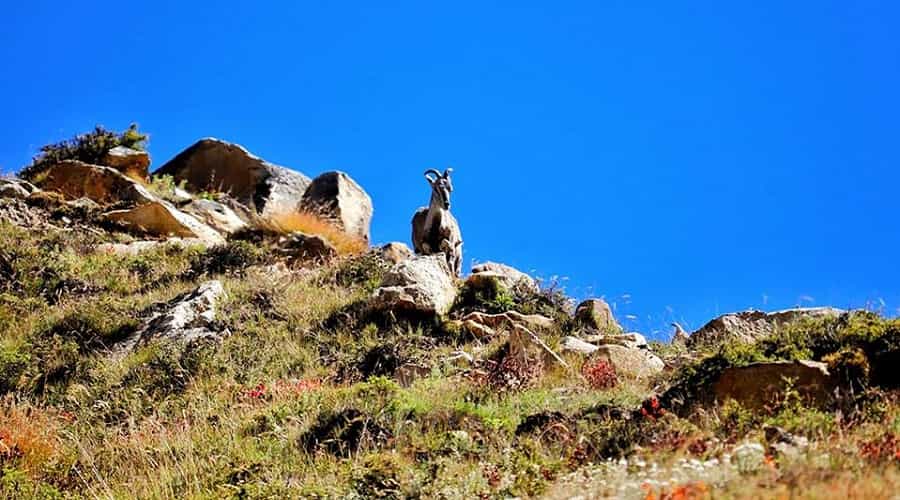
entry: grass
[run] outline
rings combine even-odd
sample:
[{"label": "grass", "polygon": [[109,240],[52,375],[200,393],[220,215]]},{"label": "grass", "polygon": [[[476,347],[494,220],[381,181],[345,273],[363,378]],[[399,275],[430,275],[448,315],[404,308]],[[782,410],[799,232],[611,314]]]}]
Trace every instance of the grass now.
[{"label": "grass", "polygon": [[319,215],[307,212],[291,212],[273,215],[270,220],[276,229],[283,233],[301,232],[310,235],[316,235],[325,238],[337,251],[338,255],[345,256],[359,255],[367,251],[368,245],[364,238],[346,233],[335,223]]},{"label": "grass", "polygon": [[[568,498],[574,495],[655,498],[725,497],[874,498],[889,496],[900,483],[900,398],[882,366],[895,353],[897,321],[866,314],[802,325],[757,344],[702,353],[702,359],[652,382],[666,385],[688,380],[700,385],[720,367],[767,359],[824,359],[855,388],[832,408],[809,409],[789,390],[765,412],[751,412],[735,404],[705,405],[685,415],[646,403],[652,383],[602,376],[592,383],[580,374],[599,370],[574,354],[565,355],[573,370],[548,365],[533,383],[517,390],[496,391],[477,371],[447,360],[459,349],[486,360],[503,350],[504,338],[478,340],[446,332],[437,324],[372,320],[354,312],[375,288],[386,265],[373,254],[352,255],[311,271],[272,273],[264,244],[237,242],[216,249],[161,247],[132,257],[94,252],[95,241],[74,233],[35,233],[0,224],[0,497],[58,498]],[[187,348],[154,342],[117,358],[106,353],[106,346],[133,329],[167,301],[209,279],[221,279],[227,292],[216,319],[232,333],[220,343]],[[556,328],[542,334],[552,346],[569,333],[565,298],[554,291],[503,299],[502,306],[559,316]],[[760,466],[739,468],[731,459],[754,443],[764,450]],[[810,440],[807,447],[787,448],[769,435],[772,428]],[[398,368],[410,362],[429,369],[404,387],[397,378]],[[494,295],[459,305],[459,309],[497,306]]]}]

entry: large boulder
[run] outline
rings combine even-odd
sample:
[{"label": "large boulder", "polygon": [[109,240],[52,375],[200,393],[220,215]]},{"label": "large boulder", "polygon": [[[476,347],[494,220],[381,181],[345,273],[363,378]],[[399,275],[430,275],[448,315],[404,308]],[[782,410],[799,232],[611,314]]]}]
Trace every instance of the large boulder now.
[{"label": "large boulder", "polygon": [[161,340],[187,344],[203,339],[218,341],[228,335],[229,331],[216,321],[216,312],[218,304],[225,296],[225,291],[221,282],[217,280],[212,280],[202,284],[196,289],[171,301],[163,310],[150,318],[130,337],[121,346],[123,351],[130,350],[154,340]]},{"label": "large boulder", "polygon": [[370,238],[370,227],[373,210],[372,201],[368,194],[351,178],[346,173],[335,171],[321,174],[312,181],[306,190],[299,206],[300,210],[322,216],[335,223],[345,232],[352,235],[358,236],[368,242]]},{"label": "large boulder", "polygon": [[836,317],[847,311],[829,307],[818,307],[816,308],[797,308],[768,313],[762,311],[752,310],[726,314],[712,320],[697,331],[693,332],[687,340],[688,346],[695,346],[726,342],[736,342],[741,343],[752,342],[770,336],[780,328],[786,325],[805,319]]},{"label": "large boulder", "polygon": [[492,262],[487,262],[475,265],[471,269],[471,274],[468,281],[475,287],[486,278],[496,279],[506,288],[511,291],[536,293],[540,290],[536,281],[529,275],[510,266],[504,264]]},{"label": "large boulder", "polygon": [[60,193],[65,199],[72,200],[83,198],[88,198],[102,205],[123,202],[138,204],[154,201],[158,199],[141,185],[113,168],[89,164],[73,160],[66,160],[49,167],[34,181],[41,189]]},{"label": "large boulder", "polygon": [[789,386],[798,393],[806,403],[820,407],[831,400],[836,383],[823,362],[802,361],[790,361],[757,363],[742,367],[733,367],[725,370],[712,387],[716,400],[723,403],[729,400],[735,400],[747,409],[761,410],[784,395]]},{"label": "large boulder", "polygon": [[150,163],[150,155],[145,151],[137,150],[122,146],[118,146],[107,152],[102,161],[103,165],[116,169],[132,179],[145,180],[149,178],[148,170]]},{"label": "large boulder", "polygon": [[578,325],[584,327],[606,333],[619,333],[622,329],[614,318],[610,306],[602,299],[589,299],[580,303],[577,307],[575,313],[575,319]]},{"label": "large boulder", "polygon": [[224,243],[225,239],[216,231],[192,216],[178,210],[168,203],[163,201],[153,201],[130,209],[116,210],[104,214],[103,218],[108,221],[122,225],[134,232],[164,237],[175,237],[196,239],[207,245],[215,245]]},{"label": "large boulder", "polygon": [[178,182],[184,181],[189,189],[196,192],[203,191],[228,193],[241,203],[251,208],[264,217],[295,211],[310,183],[309,177],[284,167],[275,165],[253,155],[241,146],[213,138],[204,138],[183,151],[156,171],[154,175],[170,175]]},{"label": "large boulder", "polygon": [[450,269],[442,255],[417,256],[396,265],[386,273],[380,288],[376,290],[371,302],[372,308],[377,311],[406,312],[418,313],[430,316],[440,316],[446,314],[453,305],[457,292]]}]

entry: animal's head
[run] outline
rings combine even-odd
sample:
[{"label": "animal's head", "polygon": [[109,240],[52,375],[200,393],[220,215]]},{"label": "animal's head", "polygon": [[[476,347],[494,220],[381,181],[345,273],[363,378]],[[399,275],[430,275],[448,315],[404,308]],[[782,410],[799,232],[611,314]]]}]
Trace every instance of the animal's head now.
[{"label": "animal's head", "polygon": [[442,175],[437,169],[430,169],[425,172],[425,177],[431,186],[433,195],[439,202],[441,207],[446,210],[450,210],[450,196],[453,190],[452,182],[450,176],[452,172],[452,168],[447,168]]}]

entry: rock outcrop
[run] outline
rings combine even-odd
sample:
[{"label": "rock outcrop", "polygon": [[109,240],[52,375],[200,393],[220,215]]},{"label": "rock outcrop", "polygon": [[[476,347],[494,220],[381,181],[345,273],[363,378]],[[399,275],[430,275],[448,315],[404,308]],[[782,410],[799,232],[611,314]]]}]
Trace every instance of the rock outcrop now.
[{"label": "rock outcrop", "polygon": [[196,192],[203,191],[227,193],[243,204],[254,209],[257,213],[265,217],[296,210],[310,182],[309,178],[288,168],[272,164],[250,153],[242,146],[213,138],[205,138],[186,149],[156,171],[155,175],[171,175],[177,182],[185,181],[190,190]]},{"label": "rock outcrop", "polygon": [[26,181],[22,180],[9,178],[10,179],[0,178],[0,198],[26,199],[36,188]]},{"label": "rock outcrop", "polygon": [[371,303],[372,309],[380,311],[409,312],[433,316],[445,315],[453,305],[457,292],[449,267],[441,254],[432,256],[418,256],[400,263],[387,272],[380,288],[376,290]]},{"label": "rock outcrop", "polygon": [[727,342],[752,342],[770,336],[779,328],[801,320],[835,317],[847,312],[843,310],[829,307],[820,307],[816,308],[801,308],[789,309],[770,313],[754,310],[726,314],[712,320],[704,326],[691,334],[687,341],[689,347],[707,344]]},{"label": "rock outcrop", "polygon": [[243,220],[228,206],[217,201],[202,199],[195,199],[180,208],[182,211],[197,218],[220,233],[227,234],[232,234],[248,227],[248,224]]},{"label": "rock outcrop", "polygon": [[107,221],[120,224],[134,232],[160,236],[187,238],[194,238],[207,245],[223,244],[226,240],[215,230],[191,216],[176,209],[167,202],[159,201],[152,201],[130,209],[116,210],[104,214],[103,218]]},{"label": "rock outcrop", "polygon": [[336,171],[322,174],[315,178],[308,186],[299,205],[300,210],[318,215],[333,222],[346,233],[363,238],[367,243],[370,239],[370,226],[373,213],[373,205],[370,197],[356,182],[345,173]]},{"label": "rock outcrop", "polygon": [[140,151],[122,146],[118,146],[108,151],[101,163],[106,166],[116,169],[132,179],[145,180],[149,178],[150,155],[145,151]]},{"label": "rock outcrop", "polygon": [[121,351],[128,351],[154,340],[162,340],[186,344],[205,339],[217,341],[228,335],[228,330],[216,323],[216,310],[219,303],[226,295],[222,283],[216,279],[202,284],[195,290],[170,302],[165,309],[148,320],[128,339],[121,346]]},{"label": "rock outcrop", "polygon": [[44,170],[35,183],[42,189],[59,193],[67,200],[74,200],[80,198],[88,198],[102,205],[107,205],[123,202],[138,204],[156,201],[156,197],[140,184],[113,168],[89,164],[73,160],[67,160],[51,166]]},{"label": "rock outcrop", "polygon": [[477,281],[487,277],[496,278],[504,287],[513,292],[534,293],[539,292],[539,287],[536,281],[529,275],[510,266],[504,264],[492,262],[486,262],[480,264],[474,265],[471,270],[470,281]]},{"label": "rock outcrop", "polygon": [[789,385],[808,403],[820,407],[831,400],[836,383],[829,372],[825,363],[810,361],[785,361],[777,362],[756,363],[742,367],[732,367],[725,370],[713,385],[712,389],[717,400],[722,403],[728,400],[735,400],[748,409],[759,410],[783,396]]}]

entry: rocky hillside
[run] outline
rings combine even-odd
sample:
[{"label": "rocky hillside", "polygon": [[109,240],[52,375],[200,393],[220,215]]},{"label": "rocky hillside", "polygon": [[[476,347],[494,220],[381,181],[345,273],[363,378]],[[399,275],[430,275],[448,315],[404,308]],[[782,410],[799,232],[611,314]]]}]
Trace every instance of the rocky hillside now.
[{"label": "rocky hillside", "polygon": [[717,497],[888,498],[900,489],[900,321],[868,312],[828,308],[738,312],[715,318],[691,335],[680,330],[670,343],[648,342],[640,333],[623,331],[602,299],[573,304],[560,288],[498,263],[480,264],[459,279],[443,254],[415,255],[404,242],[372,246],[369,231],[374,202],[346,172],[327,172],[312,178],[256,157],[239,145],[204,138],[154,171],[135,127],[119,135],[102,129],[50,147],[17,177],[0,179],[0,493],[7,498],[693,498]]}]

